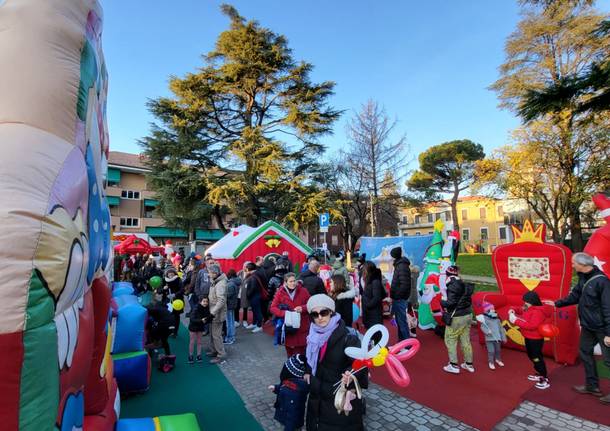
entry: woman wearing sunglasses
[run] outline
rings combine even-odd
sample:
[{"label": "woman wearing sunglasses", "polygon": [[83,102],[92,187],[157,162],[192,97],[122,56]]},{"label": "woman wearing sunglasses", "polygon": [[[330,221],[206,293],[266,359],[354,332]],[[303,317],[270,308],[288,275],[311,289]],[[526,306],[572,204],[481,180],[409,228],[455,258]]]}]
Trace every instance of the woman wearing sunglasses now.
[{"label": "woman wearing sunglasses", "polygon": [[[363,419],[363,407],[362,400],[356,399],[351,401],[352,410],[347,415],[337,413],[334,403],[336,383],[340,381],[347,385],[349,390],[353,385],[349,372],[353,359],[347,356],[344,351],[346,347],[356,347],[361,345],[357,336],[349,332],[339,314],[335,313],[335,301],[326,294],[316,294],[309,298],[307,305],[311,321],[307,342],[306,353],[307,362],[305,379],[310,385],[310,393],[307,407],[306,426],[307,431],[359,431],[364,430]],[[356,376],[362,388],[368,387],[368,377],[366,369],[357,373]]]}]

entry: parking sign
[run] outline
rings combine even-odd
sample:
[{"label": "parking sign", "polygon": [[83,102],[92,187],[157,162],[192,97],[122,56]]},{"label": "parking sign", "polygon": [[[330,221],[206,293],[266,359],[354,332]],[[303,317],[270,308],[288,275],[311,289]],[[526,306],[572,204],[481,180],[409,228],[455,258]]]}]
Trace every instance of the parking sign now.
[{"label": "parking sign", "polygon": [[327,213],[323,213],[319,215],[319,222],[320,228],[328,228],[329,224],[329,214]]}]

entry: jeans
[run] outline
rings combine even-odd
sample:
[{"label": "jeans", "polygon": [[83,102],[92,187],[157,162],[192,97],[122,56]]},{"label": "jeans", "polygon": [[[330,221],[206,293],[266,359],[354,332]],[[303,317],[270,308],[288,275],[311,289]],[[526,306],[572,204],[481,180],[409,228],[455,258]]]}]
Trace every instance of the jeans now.
[{"label": "jeans", "polygon": [[252,309],[253,315],[253,324],[258,327],[262,327],[262,316],[261,301],[261,297],[258,295],[256,295],[251,298],[250,299],[250,305]]},{"label": "jeans", "polygon": [[229,341],[229,340],[234,341],[235,339],[235,319],[234,310],[228,310],[227,314],[226,327],[227,327],[226,340]]},{"label": "jeans", "polygon": [[453,317],[451,325],[446,327],[445,332],[444,339],[448,352],[449,360],[453,365],[458,364],[457,344],[459,339],[464,357],[464,361],[469,364],[472,364],[473,360],[473,353],[470,338],[470,331],[472,318],[470,314],[469,315]]},{"label": "jeans", "polygon": [[599,388],[599,378],[593,354],[594,346],[599,343],[601,347],[603,359],[606,367],[610,368],[610,347],[605,346],[604,341],[604,333],[601,331],[594,331],[581,327],[579,353],[584,366],[586,379],[586,386],[595,389]]},{"label": "jeans", "polygon": [[542,352],[544,341],[543,339],[527,339],[526,337],[525,342],[526,351],[529,358],[532,361],[534,368],[538,375],[547,378],[547,371],[546,366]]},{"label": "jeans", "polygon": [[271,318],[270,308],[271,300],[269,299],[265,300],[261,299],[261,308],[262,322],[265,322]]},{"label": "jeans", "polygon": [[488,362],[493,364],[494,360],[501,361],[501,341],[486,341],[486,345],[488,354]]},{"label": "jeans", "polygon": [[398,341],[401,341],[410,338],[410,330],[408,325],[407,316],[408,301],[403,299],[398,300],[392,300],[392,312],[396,321],[398,330]]}]

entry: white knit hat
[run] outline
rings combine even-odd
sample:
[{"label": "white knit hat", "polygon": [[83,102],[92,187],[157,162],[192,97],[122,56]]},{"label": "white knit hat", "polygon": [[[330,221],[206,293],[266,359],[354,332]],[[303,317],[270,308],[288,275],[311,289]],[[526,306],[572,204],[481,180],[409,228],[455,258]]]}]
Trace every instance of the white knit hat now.
[{"label": "white knit hat", "polygon": [[335,310],[335,303],[333,299],[329,296],[325,294],[318,294],[311,296],[307,302],[307,310],[310,312],[317,308],[324,308],[329,309],[334,312]]}]

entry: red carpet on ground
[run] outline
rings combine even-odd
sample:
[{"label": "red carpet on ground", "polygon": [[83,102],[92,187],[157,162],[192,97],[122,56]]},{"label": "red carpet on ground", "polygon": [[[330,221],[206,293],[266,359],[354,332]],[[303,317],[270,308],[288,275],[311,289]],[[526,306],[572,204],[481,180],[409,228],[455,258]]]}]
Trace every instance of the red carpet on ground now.
[{"label": "red carpet on ground", "polygon": [[[579,394],[572,390],[572,386],[577,385],[582,385],[584,382],[584,371],[582,365],[577,366],[563,366],[556,369],[550,374],[549,379],[552,387],[545,391],[538,391],[534,389],[527,391],[524,395],[524,399],[564,412],[586,419],[590,421],[610,426],[610,405],[603,404],[595,397],[591,395],[585,395]],[[610,393],[610,381],[601,378],[600,383],[601,389],[604,394]]]},{"label": "red carpet on ground", "polygon": [[[431,331],[418,331],[418,338],[422,345],[416,356],[404,363],[411,377],[411,384],[406,388],[401,388],[392,381],[385,367],[375,368],[372,372],[374,382],[394,392],[483,431],[491,429],[514,410],[521,403],[523,394],[533,386],[533,382],[527,381],[527,375],[533,372],[531,364],[524,352],[506,349],[501,352],[506,367],[489,370],[487,363],[487,353],[484,347],[475,340],[473,330],[473,343],[475,374],[462,370],[458,376],[447,373],[441,369],[449,361],[443,340]],[[391,335],[390,345],[396,342],[396,329],[387,324]],[[548,358],[547,363],[549,371],[559,366]]]}]

